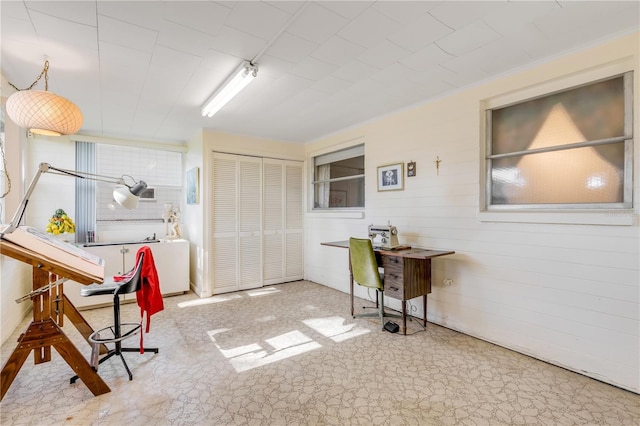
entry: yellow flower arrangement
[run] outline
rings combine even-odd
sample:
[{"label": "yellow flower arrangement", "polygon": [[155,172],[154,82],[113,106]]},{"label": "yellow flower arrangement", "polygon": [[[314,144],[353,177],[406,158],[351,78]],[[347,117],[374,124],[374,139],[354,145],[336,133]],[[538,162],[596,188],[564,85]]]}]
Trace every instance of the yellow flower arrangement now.
[{"label": "yellow flower arrangement", "polygon": [[46,227],[46,232],[51,233],[55,235],[66,233],[75,233],[75,225],[72,219],[67,215],[63,209],[57,209],[54,214],[49,220],[49,222]]}]

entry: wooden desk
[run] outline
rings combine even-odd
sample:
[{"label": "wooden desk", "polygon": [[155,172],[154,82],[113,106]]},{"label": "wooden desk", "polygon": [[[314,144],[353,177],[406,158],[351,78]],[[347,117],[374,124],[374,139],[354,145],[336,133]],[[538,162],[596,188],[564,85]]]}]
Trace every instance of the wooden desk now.
[{"label": "wooden desk", "polygon": [[[455,251],[444,251],[413,248],[407,246],[392,250],[374,249],[378,265],[384,268],[384,294],[388,296],[402,301],[402,331],[406,336],[406,301],[423,295],[423,307],[424,315],[423,324],[426,328],[427,320],[427,296],[431,291],[431,258],[453,254]],[[349,248],[349,240],[321,243],[323,245],[344,248]],[[353,296],[354,284],[350,261],[349,263],[350,277],[351,311],[351,315],[354,316]]]},{"label": "wooden desk", "polygon": [[4,240],[0,239],[0,254],[8,256],[32,266],[33,286],[34,293],[32,297],[33,307],[33,319],[27,328],[18,339],[18,344],[3,367],[0,374],[0,400],[3,398],[28,356],[33,351],[35,364],[51,361],[51,347],[53,346],[72,369],[95,396],[110,392],[110,388],[107,385],[62,330],[64,315],[68,317],[85,339],[93,332],[92,328],[63,293],[62,285],[42,291],[50,283],[60,277],[68,278],[83,284],[95,283],[97,278],[88,276],[79,271],[29,250]]}]

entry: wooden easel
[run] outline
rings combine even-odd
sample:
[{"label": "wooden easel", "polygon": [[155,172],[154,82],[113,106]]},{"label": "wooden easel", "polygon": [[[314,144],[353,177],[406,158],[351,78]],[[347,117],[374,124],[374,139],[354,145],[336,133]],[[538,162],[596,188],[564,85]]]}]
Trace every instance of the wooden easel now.
[{"label": "wooden easel", "polygon": [[[33,308],[33,319],[18,340],[18,344],[3,367],[1,373],[0,400],[2,400],[29,354],[33,349],[35,365],[51,361],[51,347],[53,346],[72,369],[95,396],[110,392],[110,389],[61,329],[63,325],[63,318],[65,314],[86,340],[93,331],[92,328],[63,293],[61,285],[32,296]],[[55,261],[44,257],[37,253],[4,240],[0,240],[0,254],[8,256],[32,266],[33,290],[36,291],[48,285],[58,277],[64,277],[86,285],[103,280],[98,277],[94,277]]]}]

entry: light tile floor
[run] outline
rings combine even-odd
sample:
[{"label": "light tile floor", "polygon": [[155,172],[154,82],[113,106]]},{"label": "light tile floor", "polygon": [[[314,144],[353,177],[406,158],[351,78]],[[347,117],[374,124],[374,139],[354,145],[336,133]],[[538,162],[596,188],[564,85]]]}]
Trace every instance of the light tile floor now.
[{"label": "light tile floor", "polygon": [[[383,332],[374,319],[350,319],[348,295],[310,282],[302,281],[202,299],[190,294],[165,298],[165,310],[152,317],[151,333],[144,336],[146,346],[159,346],[159,354],[125,353],[135,378],[130,383],[118,358],[113,358],[102,365],[99,372],[112,391],[96,398],[80,381],[70,386],[68,378],[74,374],[55,351],[51,362],[35,366],[30,356],[0,405],[0,424],[8,425],[317,425],[640,425],[640,396],[471,337],[431,324],[423,332],[416,321],[410,323],[410,336]],[[89,322],[97,328],[111,322],[111,307],[82,312]],[[91,350],[68,321],[63,329],[88,358]],[[22,327],[0,348],[3,365],[13,349]],[[139,310],[134,303],[124,306],[124,317],[136,318]]]}]

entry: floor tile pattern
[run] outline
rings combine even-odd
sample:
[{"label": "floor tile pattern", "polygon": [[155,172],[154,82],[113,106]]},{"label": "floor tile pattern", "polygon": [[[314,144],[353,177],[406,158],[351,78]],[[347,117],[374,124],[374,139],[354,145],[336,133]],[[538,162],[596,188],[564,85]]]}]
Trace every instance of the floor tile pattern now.
[{"label": "floor tile pattern", "polygon": [[[52,362],[35,366],[30,356],[0,405],[0,424],[7,425],[438,425],[640,425],[640,396],[430,323],[424,331],[417,320],[409,323],[409,336],[382,331],[375,318],[349,318],[349,295],[313,283],[302,281],[201,299],[190,293],[165,299],[165,310],[152,317],[150,334],[145,334],[145,346],[159,346],[159,354],[125,353],[135,378],[129,382],[121,362],[115,357],[101,365],[99,372],[112,391],[96,398],[80,381],[70,386],[72,371],[54,350]],[[111,307],[84,311],[83,315],[97,329],[111,322]],[[91,350],[68,321],[63,329],[88,358]],[[2,364],[8,358],[23,327],[19,328],[1,349]],[[137,304],[125,304],[122,315],[130,320],[139,316]]]}]

